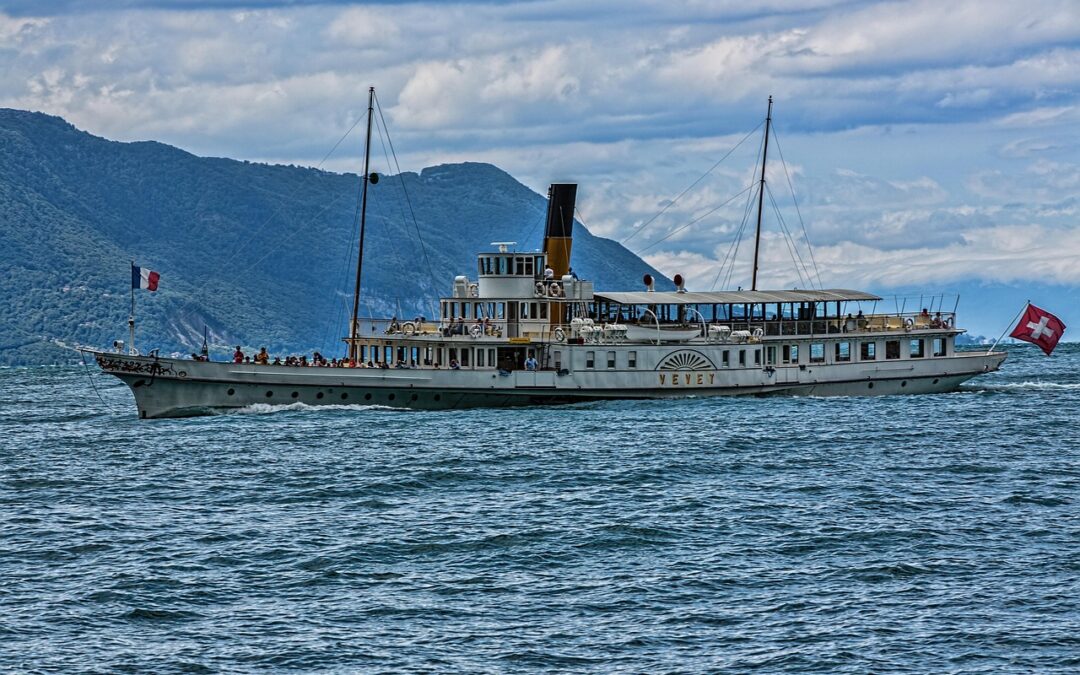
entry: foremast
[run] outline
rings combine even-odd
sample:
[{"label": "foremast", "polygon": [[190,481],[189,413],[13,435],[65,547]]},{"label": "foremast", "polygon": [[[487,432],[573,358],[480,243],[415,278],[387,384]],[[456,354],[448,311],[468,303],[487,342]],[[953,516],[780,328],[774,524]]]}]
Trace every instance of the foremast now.
[{"label": "foremast", "polygon": [[352,365],[356,365],[358,344],[359,308],[365,235],[367,194],[370,177],[370,153],[374,105],[374,89],[372,85],[369,89],[369,100],[365,148],[364,168],[362,178],[358,251],[353,304],[350,326],[349,359]]},{"label": "foremast", "polygon": [[759,192],[759,199],[755,240],[751,290],[756,292],[757,288],[757,280],[759,265],[759,258],[764,194],[766,187],[766,164],[768,148],[769,134],[771,123],[772,96],[769,96],[768,103],[768,107],[765,131]]}]

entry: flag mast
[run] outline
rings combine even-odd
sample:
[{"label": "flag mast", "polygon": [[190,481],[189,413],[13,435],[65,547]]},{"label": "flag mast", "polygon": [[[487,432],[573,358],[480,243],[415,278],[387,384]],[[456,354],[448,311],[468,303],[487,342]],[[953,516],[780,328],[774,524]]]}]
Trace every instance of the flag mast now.
[{"label": "flag mast", "polygon": [[1014,318],[1007,324],[1005,329],[999,337],[998,337],[987,351],[987,354],[990,354],[1000,341],[1021,316],[1027,309],[1030,304],[1030,299],[1026,300],[1024,305]]},{"label": "flag mast", "polygon": [[357,337],[358,327],[358,318],[364,244],[366,217],[366,207],[369,178],[371,137],[372,133],[374,97],[374,89],[372,85],[369,89],[369,100],[365,150],[364,169],[362,179],[362,188],[360,218],[360,227],[353,307],[350,330],[349,355],[351,365],[355,366],[358,355]]}]

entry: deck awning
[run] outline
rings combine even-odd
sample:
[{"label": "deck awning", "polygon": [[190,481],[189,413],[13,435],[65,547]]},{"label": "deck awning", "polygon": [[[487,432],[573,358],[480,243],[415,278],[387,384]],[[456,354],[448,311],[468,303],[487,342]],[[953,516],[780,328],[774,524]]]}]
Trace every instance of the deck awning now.
[{"label": "deck awning", "polygon": [[845,289],[824,289],[820,290],[733,291],[713,292],[600,292],[593,293],[595,300],[625,305],[644,305],[648,304],[687,305],[733,304],[835,302],[854,301],[880,301],[880,297],[869,293]]}]

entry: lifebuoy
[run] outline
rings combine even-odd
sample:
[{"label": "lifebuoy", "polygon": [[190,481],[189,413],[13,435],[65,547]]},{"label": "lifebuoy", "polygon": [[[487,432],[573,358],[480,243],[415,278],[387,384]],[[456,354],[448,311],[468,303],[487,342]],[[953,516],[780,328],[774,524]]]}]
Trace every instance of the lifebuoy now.
[{"label": "lifebuoy", "polygon": [[752,333],[752,335],[755,339],[759,339],[763,337],[764,333],[764,331],[760,328],[755,328]]},{"label": "lifebuoy", "polygon": [[909,317],[904,320],[904,325],[905,331],[909,331],[913,328],[914,324],[914,320]]},{"label": "lifebuoy", "polygon": [[412,321],[406,322],[402,326],[402,333],[407,336],[415,335],[416,331],[416,325]]},{"label": "lifebuoy", "polygon": [[950,316],[943,321],[943,325],[947,328],[952,329],[955,324],[954,317]]},{"label": "lifebuoy", "polygon": [[558,297],[562,294],[558,282],[552,282],[549,288],[550,295],[554,297]]},{"label": "lifebuoy", "polygon": [[535,286],[535,291],[537,295],[543,296],[545,293],[545,284],[542,282],[537,282]]},{"label": "lifebuoy", "polygon": [[554,331],[553,335],[556,342],[561,342],[565,341],[565,332],[561,327],[557,327]]},{"label": "lifebuoy", "polygon": [[481,337],[483,333],[483,327],[479,324],[473,324],[470,329],[469,334],[473,339],[477,339]]}]

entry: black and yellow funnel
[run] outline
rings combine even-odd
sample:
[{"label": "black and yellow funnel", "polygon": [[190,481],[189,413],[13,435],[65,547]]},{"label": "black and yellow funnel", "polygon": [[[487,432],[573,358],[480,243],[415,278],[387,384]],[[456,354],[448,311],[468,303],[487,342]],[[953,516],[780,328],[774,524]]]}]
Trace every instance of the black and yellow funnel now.
[{"label": "black and yellow funnel", "polygon": [[549,203],[543,249],[547,256],[547,263],[554,273],[554,278],[558,280],[569,272],[572,243],[572,235],[577,184],[551,184],[549,188]]}]

